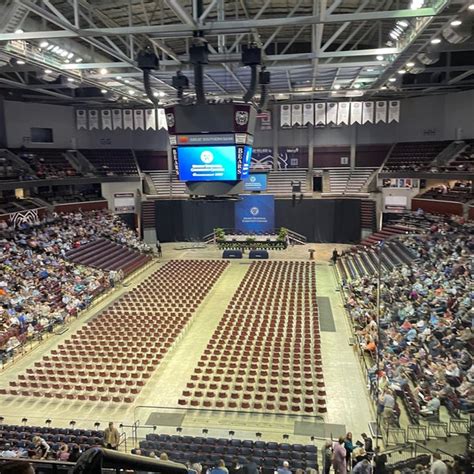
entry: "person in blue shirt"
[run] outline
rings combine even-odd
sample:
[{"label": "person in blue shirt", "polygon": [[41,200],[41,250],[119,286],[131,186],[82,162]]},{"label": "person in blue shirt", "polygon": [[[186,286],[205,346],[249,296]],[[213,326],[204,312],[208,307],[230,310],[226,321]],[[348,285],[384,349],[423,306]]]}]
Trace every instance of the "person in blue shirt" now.
[{"label": "person in blue shirt", "polygon": [[211,470],[211,474],[229,474],[229,472],[225,465],[225,463],[223,459],[219,460],[217,467],[216,467]]},{"label": "person in blue shirt", "polygon": [[278,471],[277,469],[278,474],[292,474],[292,472],[289,468],[289,464],[288,461],[284,461],[282,467],[278,468]]}]

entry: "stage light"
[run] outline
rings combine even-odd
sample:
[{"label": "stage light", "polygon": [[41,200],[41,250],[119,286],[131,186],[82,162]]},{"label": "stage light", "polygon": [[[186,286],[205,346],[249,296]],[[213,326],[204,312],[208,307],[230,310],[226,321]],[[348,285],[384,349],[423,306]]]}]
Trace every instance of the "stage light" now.
[{"label": "stage light", "polygon": [[261,438],[262,437],[262,433],[261,432],[257,432],[256,435],[257,438]]},{"label": "stage light", "polygon": [[235,434],[235,432],[231,430],[228,432],[228,433],[230,437],[233,437]]},{"label": "stage light", "polygon": [[409,23],[405,20],[400,20],[402,21],[398,21],[397,24],[403,28],[407,28],[409,25]]},{"label": "stage light", "polygon": [[462,21],[460,20],[455,20],[451,22],[450,25],[454,27],[460,26],[462,23]]},{"label": "stage light", "polygon": [[72,59],[74,55],[74,53],[69,53],[67,56],[68,59]]},{"label": "stage light", "polygon": [[164,97],[166,95],[163,91],[159,91],[158,93],[159,97]]},{"label": "stage light", "polygon": [[435,38],[431,40],[431,44],[439,44],[441,43],[441,39],[439,38]]},{"label": "stage light", "polygon": [[130,80],[126,79],[123,81],[128,84],[130,83]]},{"label": "stage light", "polygon": [[69,52],[65,50],[63,50],[60,55],[62,56],[60,57],[66,58],[68,56]]},{"label": "stage light", "polygon": [[51,44],[47,46],[47,50],[50,51],[53,49],[54,49],[54,45]]},{"label": "stage light", "polygon": [[372,68],[367,68],[366,71],[368,72],[372,72],[375,70]]},{"label": "stage light", "polygon": [[288,440],[289,439],[289,435],[287,434],[283,434],[283,438],[284,440]]},{"label": "stage light", "polygon": [[47,48],[49,44],[47,41],[44,41],[40,43],[40,48]]},{"label": "stage light", "polygon": [[352,86],[357,89],[361,88],[361,84],[357,83]]}]

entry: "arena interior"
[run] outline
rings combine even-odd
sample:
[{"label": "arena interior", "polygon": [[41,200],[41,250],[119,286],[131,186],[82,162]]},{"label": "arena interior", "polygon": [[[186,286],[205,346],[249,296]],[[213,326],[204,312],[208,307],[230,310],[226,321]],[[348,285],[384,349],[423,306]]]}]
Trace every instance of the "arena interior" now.
[{"label": "arena interior", "polygon": [[160,472],[164,474],[472,473],[474,389],[473,349],[474,145],[474,2],[468,0],[44,0],[0,0],[0,473],[41,473]]}]

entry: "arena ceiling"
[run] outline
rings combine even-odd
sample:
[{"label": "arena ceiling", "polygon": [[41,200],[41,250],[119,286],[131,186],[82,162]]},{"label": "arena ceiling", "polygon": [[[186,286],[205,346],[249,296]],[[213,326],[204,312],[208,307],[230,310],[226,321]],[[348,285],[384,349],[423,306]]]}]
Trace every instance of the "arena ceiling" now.
[{"label": "arena ceiling", "polygon": [[187,94],[193,95],[193,70],[188,52],[197,37],[205,38],[209,51],[209,63],[204,68],[204,84],[207,97],[221,99],[242,97],[250,81],[250,68],[241,63],[242,48],[254,43],[262,48],[263,64],[271,74],[270,97],[276,101],[299,101],[354,97],[405,97],[469,89],[474,86],[474,41],[472,37],[474,14],[473,0],[202,0],[5,0],[0,5],[0,95],[12,99],[62,103],[99,105],[112,104],[150,104],[144,90],[142,73],[136,62],[138,52],[150,45],[159,57],[161,66],[151,74],[154,94],[162,104],[176,100],[176,92],[171,80],[179,70],[189,78],[190,88]]}]

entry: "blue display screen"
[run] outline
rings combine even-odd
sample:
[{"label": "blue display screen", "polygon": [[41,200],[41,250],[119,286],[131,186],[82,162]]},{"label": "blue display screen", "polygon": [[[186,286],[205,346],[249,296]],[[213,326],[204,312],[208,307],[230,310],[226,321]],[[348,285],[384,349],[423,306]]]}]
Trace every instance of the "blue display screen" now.
[{"label": "blue display screen", "polygon": [[244,190],[249,191],[265,191],[267,187],[267,175],[264,173],[258,173],[256,174],[251,174],[244,179]]},{"label": "blue display screen", "polygon": [[252,154],[252,147],[250,146],[245,146],[244,149],[244,154],[242,166],[241,178],[243,179],[247,177],[249,173],[250,169]]},{"label": "blue display screen", "polygon": [[233,181],[237,180],[236,152],[236,146],[179,146],[177,152],[178,156],[179,174],[180,180],[187,181]]}]

